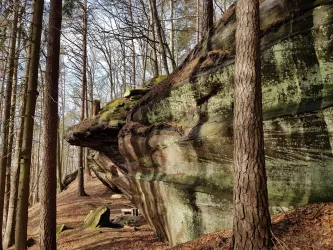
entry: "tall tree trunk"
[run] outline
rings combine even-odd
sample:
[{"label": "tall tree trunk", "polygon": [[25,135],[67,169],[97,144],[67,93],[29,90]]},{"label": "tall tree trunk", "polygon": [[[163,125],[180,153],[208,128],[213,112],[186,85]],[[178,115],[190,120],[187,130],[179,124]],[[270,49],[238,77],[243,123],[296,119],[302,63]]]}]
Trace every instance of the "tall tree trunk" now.
[{"label": "tall tree trunk", "polygon": [[[45,109],[43,118],[44,126],[44,154],[43,159],[42,182],[41,188],[43,188],[41,200],[40,225],[40,250],[56,250],[56,197],[57,169],[57,145],[53,139],[58,137],[58,126],[59,122],[58,113],[59,64],[60,54],[60,43],[62,12],[62,0],[50,0],[50,11],[48,33],[46,68],[46,79],[44,105],[44,109]],[[60,141],[58,139],[58,145],[60,145]],[[61,181],[61,172],[59,178]]]},{"label": "tall tree trunk", "polygon": [[[6,227],[8,211],[9,206],[10,188],[10,180],[11,170],[13,151],[13,147],[15,123],[16,104],[17,100],[17,93],[18,77],[17,73],[18,69],[18,61],[19,53],[15,55],[14,74],[14,78],[13,84],[12,95],[11,112],[10,110],[11,116],[9,126],[9,131],[8,152],[7,164],[6,177],[5,200],[4,201],[3,224],[3,228],[5,228]],[[17,47],[19,50],[20,46],[20,33],[19,31],[18,39],[18,43]]]},{"label": "tall tree trunk", "polygon": [[172,58],[174,58],[175,53],[174,52],[174,25],[173,21],[174,15],[174,5],[173,1],[175,0],[170,0],[170,50]]},{"label": "tall tree trunk", "polygon": [[58,119],[57,136],[57,173],[58,179],[57,177],[58,183],[58,191],[59,193],[63,191],[64,187],[63,188],[62,177],[62,167],[63,169],[62,162],[64,162],[60,159],[62,158],[61,155],[62,150],[61,149],[61,144],[60,127],[60,116]]},{"label": "tall tree trunk", "polygon": [[[87,78],[86,74],[87,68],[87,0],[84,0],[83,5],[83,53],[82,84],[82,92],[81,119],[79,120],[83,121],[85,116],[85,100],[87,88]],[[81,146],[79,150],[78,169],[78,195],[81,196],[85,196],[86,194],[84,188],[84,161],[83,159],[84,155],[83,150],[84,150]]]},{"label": "tall tree trunk", "polygon": [[196,8],[197,6],[196,10],[197,8],[196,15],[196,43],[198,44],[200,40],[200,0],[197,0],[197,4]]},{"label": "tall tree trunk", "polygon": [[167,75],[171,74],[169,72],[169,71],[167,59],[164,42],[162,30],[160,21],[158,15],[157,9],[156,0],[150,0],[150,3],[153,16],[153,23],[155,24],[158,38],[160,46],[161,54],[163,62],[163,65]]},{"label": "tall tree trunk", "polygon": [[148,23],[150,24],[151,38],[153,41],[152,47],[153,57],[152,61],[153,69],[153,73],[154,71],[153,77],[155,77],[159,76],[158,55],[157,57],[157,53],[156,41],[155,28],[154,23],[153,12],[151,8],[150,9],[151,21]]},{"label": "tall tree trunk", "polygon": [[3,75],[1,83],[0,94],[0,132],[2,132],[3,118],[3,106],[5,98],[4,97],[4,93],[6,77],[7,65],[7,59],[6,62],[3,63]]},{"label": "tall tree trunk", "polygon": [[201,32],[201,38],[204,38],[205,36],[209,31],[209,30],[213,28],[214,22],[214,15],[213,0],[203,0],[203,9],[202,20],[201,25],[202,23]]},{"label": "tall tree trunk", "polygon": [[123,61],[122,59],[123,67],[123,86],[124,92],[125,94],[127,86],[126,79],[126,58],[125,47],[122,51],[122,55]]},{"label": "tall tree trunk", "polygon": [[142,86],[140,87],[144,87],[144,85],[146,81],[146,76],[147,66],[148,54],[147,56],[148,52],[148,43],[145,43],[144,48],[143,62],[142,65],[143,63],[142,78]]},{"label": "tall tree trunk", "polygon": [[266,179],[263,133],[262,102],[261,77],[260,70],[260,45],[259,0],[239,0],[237,4],[236,58],[235,71],[235,89],[234,94],[235,98],[234,121],[234,190],[233,249],[270,249],[271,235],[270,231],[271,225],[270,216],[268,208],[267,177]]},{"label": "tall tree trunk", "polygon": [[[14,15],[12,31],[12,35],[10,53],[9,73],[8,78],[6,89],[4,113],[3,122],[4,120],[1,142],[2,147],[2,151],[0,163],[0,243],[2,243],[3,216],[4,200],[5,190],[6,174],[8,158],[8,142],[10,117],[12,94],[12,88],[14,72],[15,61],[16,47],[17,25],[18,19],[18,0],[13,1]],[[2,244],[0,244],[0,250],[2,249]]]},{"label": "tall tree trunk", "polygon": [[[12,162],[14,135],[14,129],[16,110],[17,99],[18,77],[18,70],[19,60],[21,45],[22,23],[22,18],[25,11],[26,5],[26,0],[25,0],[24,5],[20,8],[18,22],[21,25],[18,29],[17,48],[14,70],[14,81],[13,92],[12,96],[13,96],[11,111],[10,132],[10,137],[8,145],[8,151],[10,155],[8,158],[7,166],[6,189],[6,193],[4,209],[4,218],[3,227],[6,228],[7,223],[7,219],[9,208],[9,203],[11,188],[11,180],[12,166]],[[17,132],[17,136],[18,134],[21,132]],[[17,192],[17,189],[14,190]]]},{"label": "tall tree trunk", "polygon": [[37,95],[38,95],[37,89],[38,81],[38,71],[42,25],[44,1],[42,0],[35,0],[33,10],[34,9],[31,33],[31,59],[29,73],[28,90],[27,94],[25,118],[22,146],[21,158],[20,173],[18,193],[18,202],[16,226],[15,239],[15,250],[25,250],[26,248],[27,233],[28,211],[29,185],[30,177],[31,155],[34,119]]},{"label": "tall tree trunk", "polygon": [[131,40],[131,44],[132,60],[132,68],[131,73],[132,71],[131,82],[132,88],[135,89],[136,87],[136,57],[134,39],[134,24],[133,15],[132,0],[129,0],[130,15],[131,23],[131,36],[132,36]]},{"label": "tall tree trunk", "polygon": [[[25,70],[23,88],[22,86],[21,98],[20,119],[18,131],[16,136],[15,149],[15,153],[13,159],[13,167],[11,170],[11,176],[10,191],[11,189],[9,200],[9,205],[7,222],[3,242],[3,248],[6,249],[14,244],[15,231],[16,215],[17,206],[18,184],[20,168],[20,157],[21,153],[23,132],[24,124],[24,118],[26,106],[27,86],[28,79],[29,75],[30,63],[31,59],[28,59]],[[27,55],[31,55],[30,48]]]}]

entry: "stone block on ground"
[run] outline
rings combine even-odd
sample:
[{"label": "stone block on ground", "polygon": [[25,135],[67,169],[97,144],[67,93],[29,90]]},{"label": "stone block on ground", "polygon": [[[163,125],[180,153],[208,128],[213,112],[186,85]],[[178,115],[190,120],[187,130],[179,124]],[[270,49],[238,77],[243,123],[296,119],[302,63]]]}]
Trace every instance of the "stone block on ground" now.
[{"label": "stone block on ground", "polygon": [[98,207],[98,208],[90,212],[85,219],[83,225],[84,228],[89,228],[87,227],[94,228],[103,227],[107,227],[111,226],[110,217],[110,209],[106,207]]}]

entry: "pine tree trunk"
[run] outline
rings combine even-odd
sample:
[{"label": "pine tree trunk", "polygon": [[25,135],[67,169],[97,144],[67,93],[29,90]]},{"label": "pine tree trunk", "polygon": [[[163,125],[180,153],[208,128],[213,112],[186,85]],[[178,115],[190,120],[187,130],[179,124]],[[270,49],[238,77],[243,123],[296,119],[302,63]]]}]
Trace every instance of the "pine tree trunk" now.
[{"label": "pine tree trunk", "polygon": [[25,121],[24,125],[22,145],[20,172],[18,194],[18,201],[16,225],[15,240],[15,250],[25,250],[26,248],[27,233],[28,211],[29,185],[30,178],[31,156],[33,133],[34,117],[37,97],[38,71],[40,47],[44,1],[42,0],[35,0],[33,10],[34,10],[31,34],[32,43],[31,44],[31,59],[29,72],[28,91],[26,103]]},{"label": "pine tree trunk", "polygon": [[267,180],[266,176],[263,134],[262,99],[260,65],[260,38],[259,15],[259,0],[239,0],[237,4],[236,58],[235,69],[235,87],[234,96],[235,100],[234,119],[234,191],[233,250],[245,249],[249,250],[256,249],[269,249],[271,236],[270,231],[271,225],[268,207]]},{"label": "pine tree trunk", "polygon": [[[82,85],[82,96],[81,115],[81,119],[79,120],[83,121],[84,120],[85,108],[85,100],[87,88],[87,78],[86,74],[87,68],[87,17],[85,13],[87,12],[87,0],[84,0],[83,7],[83,13],[84,11],[83,19],[83,54]],[[78,195],[81,196],[86,196],[86,194],[84,188],[84,162],[83,158],[84,156],[83,149],[81,146],[79,150],[78,169]]]},{"label": "pine tree trunk", "polygon": [[201,32],[201,38],[204,38],[209,31],[209,30],[213,28],[214,22],[214,15],[213,0],[203,0],[203,9],[202,20],[201,25],[202,23]]},{"label": "pine tree trunk", "polygon": [[[27,88],[28,76],[29,76],[30,60],[28,59],[25,70],[23,88],[22,87],[21,98],[20,119],[19,126],[16,137],[15,148],[15,153],[13,159],[13,167],[11,170],[10,190],[11,189],[9,200],[8,216],[7,221],[6,228],[3,241],[3,246],[5,250],[14,244],[16,218],[17,202],[18,185],[20,168],[20,157],[21,153],[23,132],[24,122],[24,117],[26,105]],[[28,55],[31,54],[29,49]]]},{"label": "pine tree trunk", "polygon": [[[6,177],[7,164],[8,160],[8,151],[9,129],[10,117],[12,94],[12,90],[14,71],[15,62],[16,46],[17,26],[18,18],[18,0],[13,1],[14,11],[14,16],[13,23],[11,44],[10,53],[9,72],[6,89],[5,103],[4,110],[2,138],[1,139],[2,151],[0,163],[0,243],[2,243],[3,216]],[[0,244],[0,250],[2,249],[2,244]]]},{"label": "pine tree trunk", "polygon": [[[58,126],[59,122],[58,113],[59,64],[60,54],[60,43],[62,12],[62,1],[56,0],[50,0],[50,11],[48,33],[46,68],[46,79],[44,105],[44,114],[43,118],[44,126],[44,134],[43,138],[44,144],[43,167],[42,174],[42,188],[40,220],[40,250],[56,250],[56,197],[57,175],[57,143],[53,142],[58,136]],[[57,140],[59,146],[60,144],[59,140]],[[61,172],[59,178],[61,181]]]},{"label": "pine tree trunk", "polygon": [[[17,93],[18,77],[17,73],[18,69],[18,59],[19,55],[18,53],[15,57],[14,70],[13,87],[12,91],[12,95],[11,112],[10,110],[11,116],[9,126],[9,131],[8,152],[7,164],[6,177],[6,181],[4,205],[3,220],[3,228],[5,228],[7,222],[8,210],[9,206],[10,188],[10,180],[11,170],[13,151],[13,147],[15,122],[16,105],[17,99]],[[19,32],[18,39],[18,43],[17,48],[20,48],[20,36],[21,32]]]}]

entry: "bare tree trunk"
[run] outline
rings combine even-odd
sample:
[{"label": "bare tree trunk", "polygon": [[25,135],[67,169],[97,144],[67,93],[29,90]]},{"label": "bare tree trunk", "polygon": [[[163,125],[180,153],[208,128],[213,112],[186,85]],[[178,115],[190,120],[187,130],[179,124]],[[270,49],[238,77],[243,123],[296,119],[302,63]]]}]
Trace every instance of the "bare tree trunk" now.
[{"label": "bare tree trunk", "polygon": [[174,25],[173,21],[174,13],[174,5],[173,1],[175,0],[170,0],[170,47],[171,55],[174,59],[175,52],[174,54]]},{"label": "bare tree trunk", "polygon": [[[11,176],[10,191],[11,189],[9,200],[9,205],[7,222],[3,242],[3,248],[6,249],[13,245],[14,243],[16,218],[17,202],[18,184],[20,168],[20,157],[21,153],[23,132],[24,122],[24,117],[26,105],[27,87],[28,78],[29,76],[30,61],[29,58],[26,64],[24,80],[21,96],[20,121],[19,126],[16,137],[15,148],[15,154],[13,158],[13,163],[14,161],[13,167],[11,170]],[[30,48],[28,54],[31,55]]]},{"label": "bare tree trunk", "polygon": [[124,94],[126,91],[127,86],[126,81],[126,57],[125,48],[123,51],[123,84]]},{"label": "bare tree trunk", "polygon": [[62,167],[61,152],[61,145],[60,140],[61,142],[60,131],[60,118],[58,118],[57,138],[57,167],[58,179],[57,177],[58,183],[58,191],[59,193],[63,191],[64,188],[62,182],[62,171],[63,165]]},{"label": "bare tree trunk", "polygon": [[31,60],[29,74],[28,88],[26,104],[25,121],[24,126],[21,157],[20,174],[18,193],[18,202],[15,237],[15,250],[25,250],[26,248],[27,233],[28,211],[29,185],[30,178],[31,156],[33,133],[34,117],[37,97],[38,71],[42,25],[44,1],[42,0],[35,0],[33,10],[34,10],[31,34]]},{"label": "bare tree trunk", "polygon": [[148,44],[147,42],[144,46],[143,64],[142,77],[142,86],[140,87],[144,87],[144,83],[146,82],[146,77],[147,63],[148,55],[147,57],[148,51]]},{"label": "bare tree trunk", "polygon": [[134,39],[134,29],[133,25],[134,25],[133,15],[132,4],[132,0],[129,0],[130,15],[131,23],[131,37],[132,35],[131,41],[132,59],[132,68],[131,73],[132,71],[131,84],[133,86],[131,86],[134,90],[136,87],[136,59]]},{"label": "bare tree trunk", "polygon": [[[59,122],[58,113],[59,64],[60,54],[60,43],[62,12],[62,0],[50,0],[50,11],[48,33],[48,40],[46,66],[46,79],[44,105],[44,109],[45,109],[43,118],[44,124],[44,151],[42,177],[42,185],[43,189],[41,199],[40,226],[40,250],[56,250],[56,202],[57,164],[57,144],[54,143],[54,138],[58,138],[58,126]],[[61,170],[60,172],[59,178],[61,183]],[[59,146],[61,140],[57,140]],[[59,149],[58,154],[59,156],[60,150]]]},{"label": "bare tree trunk", "polygon": [[39,195],[40,185],[39,181],[41,173],[40,154],[41,156],[41,144],[42,130],[40,129],[42,126],[42,119],[44,111],[44,96],[45,98],[44,90],[45,82],[44,84],[45,70],[44,72],[39,64],[40,78],[40,87],[39,89],[41,94],[40,101],[40,108],[38,129],[37,143],[36,154],[35,161],[32,161],[32,163],[35,162],[32,166],[32,179],[30,182],[30,186],[29,203],[32,204],[36,204],[39,200]]},{"label": "bare tree trunk", "polygon": [[[0,231],[0,243],[2,243],[3,216],[4,200],[5,190],[6,174],[8,158],[8,142],[10,117],[12,94],[12,88],[14,72],[15,61],[16,47],[17,25],[18,19],[18,10],[19,6],[18,4],[18,0],[13,1],[14,13],[14,18],[13,23],[11,44],[10,53],[9,73],[8,78],[6,89],[5,103],[3,120],[4,120],[2,136],[1,140],[2,150],[0,165]],[[2,250],[2,244],[0,244],[0,250]]]},{"label": "bare tree trunk", "polygon": [[[5,194],[3,218],[3,228],[5,228],[7,221],[8,210],[9,206],[10,188],[10,178],[12,161],[13,149],[14,133],[15,135],[14,129],[16,108],[17,96],[18,74],[17,76],[18,66],[18,59],[19,55],[18,53],[15,57],[14,72],[14,77],[12,93],[12,97],[11,112],[10,110],[11,116],[9,126],[9,131],[8,152],[7,164],[6,177],[6,183]],[[19,50],[20,46],[20,33],[19,31],[18,39],[18,43],[17,47]]]},{"label": "bare tree trunk", "polygon": [[[5,62],[4,65],[3,75],[1,83],[0,96],[0,132],[2,132],[3,118],[3,106],[5,98],[4,97],[4,92],[6,77],[7,66],[7,62]],[[1,148],[1,143],[0,146]]]},{"label": "bare tree trunk", "polygon": [[[83,5],[83,54],[82,85],[82,96],[81,117],[81,121],[85,120],[84,119],[85,107],[85,100],[87,88],[87,78],[86,74],[87,68],[87,0],[84,0]],[[84,155],[82,146],[79,150],[78,171],[78,195],[81,196],[86,196],[86,194],[84,190],[84,163],[83,159]]]},{"label": "bare tree trunk", "polygon": [[197,0],[197,6],[196,21],[196,43],[198,44],[200,40],[200,0]]},{"label": "bare tree trunk", "polygon": [[214,11],[213,0],[203,0],[203,9],[202,20],[201,25],[202,23],[201,34],[201,38],[204,38],[205,36],[209,31],[209,30],[213,28],[214,22]]},{"label": "bare tree trunk", "polygon": [[[65,101],[66,93],[65,89],[66,85],[66,72],[64,71],[62,79],[63,80],[62,85],[63,85],[62,94],[62,134],[64,133],[65,129],[65,114],[66,106]],[[64,167],[68,165],[64,164],[64,140],[62,135],[61,139],[62,143],[61,151],[62,161],[62,165],[63,169],[67,169]],[[62,65],[64,66],[64,61],[62,61]],[[67,154],[67,160],[68,158],[68,152]],[[62,180],[61,178],[61,182],[62,184]]]},{"label": "bare tree trunk", "polygon": [[153,14],[153,12],[151,9],[151,19],[150,23],[151,37],[154,42],[153,42],[152,46],[153,58],[152,62],[153,64],[154,73],[153,77],[155,77],[159,76],[159,70],[158,61],[157,50],[155,41],[156,41],[155,31]]},{"label": "bare tree trunk", "polygon": [[236,44],[235,82],[234,137],[234,193],[233,197],[234,203],[233,238],[233,249],[245,249],[249,250],[266,249],[270,249],[271,237],[270,229],[271,223],[268,207],[267,178],[265,168],[265,159],[263,135],[262,100],[260,65],[260,35],[259,12],[259,0],[238,0],[236,13],[237,19]]},{"label": "bare tree trunk", "polygon": [[156,29],[159,42],[160,46],[162,59],[163,61],[163,65],[167,75],[171,74],[169,72],[169,71],[167,59],[164,42],[161,25],[158,15],[156,3],[156,0],[150,0],[150,3],[153,16],[153,21],[156,26]]}]

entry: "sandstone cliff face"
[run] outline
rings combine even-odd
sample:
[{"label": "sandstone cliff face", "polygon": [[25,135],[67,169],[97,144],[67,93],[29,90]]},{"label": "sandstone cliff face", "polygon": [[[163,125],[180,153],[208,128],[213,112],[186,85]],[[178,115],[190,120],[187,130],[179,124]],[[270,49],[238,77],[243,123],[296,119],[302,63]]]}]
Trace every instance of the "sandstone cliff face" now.
[{"label": "sandstone cliff face", "polygon": [[[71,128],[66,135],[71,144],[87,146],[100,152],[92,160],[92,167],[104,182],[113,188],[118,187],[137,205],[157,234],[173,245],[193,239],[203,234],[232,226],[232,153],[233,81],[235,17],[231,15],[217,25],[208,38],[198,45],[179,69],[141,98],[138,103],[129,97],[123,99],[120,108],[116,102],[93,119]],[[261,3],[263,100],[265,143],[269,198],[272,212],[313,202],[333,200],[333,59],[333,11],[332,0],[311,1],[267,0]]]}]

